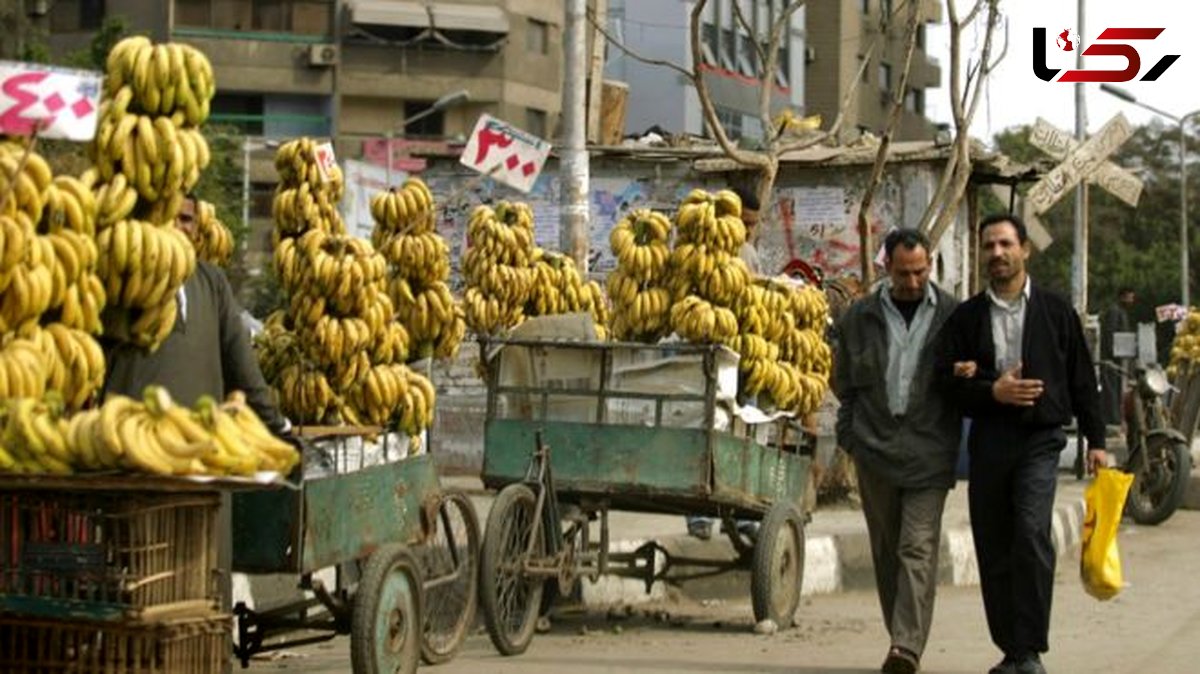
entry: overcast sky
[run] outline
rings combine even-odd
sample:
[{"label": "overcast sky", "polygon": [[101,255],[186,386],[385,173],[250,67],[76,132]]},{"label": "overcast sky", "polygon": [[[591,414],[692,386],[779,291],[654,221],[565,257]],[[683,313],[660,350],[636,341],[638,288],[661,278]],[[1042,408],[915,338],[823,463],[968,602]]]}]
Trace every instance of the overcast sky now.
[{"label": "overcast sky", "polygon": [[[1040,115],[1063,129],[1074,130],[1074,84],[1041,81],[1032,71],[1032,28],[1045,26],[1048,36],[1047,65],[1052,68],[1074,68],[1074,53],[1059,52],[1053,43],[1053,36],[1068,28],[1079,32],[1084,49],[1106,27],[1166,28],[1156,40],[1129,42],[1141,53],[1141,74],[1146,72],[1165,54],[1180,54],[1180,58],[1155,82],[1134,81],[1117,85],[1133,93],[1138,100],[1179,116],[1200,108],[1200,40],[1196,39],[1200,20],[1200,3],[1193,0],[1086,0],[1085,28],[1080,32],[1077,17],[1077,0],[1001,0],[1000,5],[1008,23],[1008,55],[994,72],[972,126],[972,135],[989,143],[996,132],[1014,125],[1031,123]],[[1098,84],[1085,84],[1088,131],[1094,131],[1120,111],[1135,125],[1147,123],[1157,115],[1101,91]],[[930,26],[928,43],[931,53],[941,61],[943,87],[927,92],[927,115],[938,121],[951,121],[948,98],[949,33],[944,20],[941,26]],[[1085,56],[1085,69],[1123,69],[1126,61],[1123,57]],[[965,36],[963,48],[976,46],[979,38],[973,31]],[[956,0],[961,13],[973,0]]]}]

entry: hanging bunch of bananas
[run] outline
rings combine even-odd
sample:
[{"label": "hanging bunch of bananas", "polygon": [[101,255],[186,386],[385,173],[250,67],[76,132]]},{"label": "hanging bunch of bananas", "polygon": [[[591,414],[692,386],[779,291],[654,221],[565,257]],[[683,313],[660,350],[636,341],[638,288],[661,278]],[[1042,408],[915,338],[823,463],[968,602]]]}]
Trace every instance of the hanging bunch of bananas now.
[{"label": "hanging bunch of bananas", "polygon": [[[671,254],[669,288],[675,304],[672,308],[670,326],[679,335],[690,341],[724,343],[731,346],[739,331],[736,316],[732,310],[751,281],[751,274],[737,253],[746,239],[746,229],[741,220],[741,201],[732,191],[722,190],[713,194],[698,189],[693,191],[683,200],[676,217],[677,236],[674,249]],[[685,303],[684,309],[675,309]]]},{"label": "hanging bunch of bananas", "polygon": [[388,292],[396,309],[397,318],[413,342],[412,358],[450,358],[456,355],[466,330],[463,308],[455,300],[447,283],[450,273],[450,252],[445,240],[436,233],[436,215],[434,199],[427,185],[421,179],[413,177],[405,181],[401,188],[379,193],[371,199],[371,211],[375,224],[371,238],[389,264]]},{"label": "hanging bunch of bananas", "polygon": [[1165,372],[1172,381],[1177,381],[1179,377],[1183,376],[1195,371],[1196,364],[1200,362],[1200,311],[1193,307],[1189,309],[1187,316],[1179,326],[1171,346],[1168,366]]},{"label": "hanging bunch of bananas", "polygon": [[202,53],[190,46],[174,43],[155,45],[145,37],[135,36],[119,41],[109,53],[96,137],[91,151],[100,179],[107,184],[119,174],[136,190],[142,203],[141,217],[161,225],[173,223],[185,196],[193,188],[210,161],[209,147],[199,129],[207,118],[215,87],[210,63]]},{"label": "hanging bunch of bananas", "polygon": [[199,259],[222,267],[228,266],[233,252],[233,237],[229,229],[217,218],[215,204],[198,199],[195,203],[196,210],[195,217],[195,226],[190,238]]},{"label": "hanging bunch of bananas", "polygon": [[537,248],[534,255],[533,282],[524,312],[528,316],[539,316],[585,312],[590,313],[598,338],[603,341],[607,339],[607,308],[601,286],[595,281],[584,281],[572,259],[566,255]]},{"label": "hanging bunch of bananas", "polygon": [[614,307],[613,334],[618,340],[654,343],[669,333],[670,313],[672,298],[668,288],[671,224],[666,215],[647,209],[635,209],[615,225],[610,235],[610,245],[618,266],[607,278],[607,290]]},{"label": "hanging bunch of bananas", "polygon": [[105,372],[104,354],[96,340],[85,331],[70,328],[60,323],[52,323],[43,327],[31,327],[21,332],[20,336],[38,345],[46,367],[46,388],[61,393],[65,408],[69,411],[80,410],[103,384]]},{"label": "hanging bunch of bananas", "polygon": [[170,332],[177,317],[177,289],[195,272],[196,252],[184,233],[173,226],[158,226],[141,220],[125,219],[100,230],[96,239],[99,255],[96,271],[105,284],[105,293],[110,305],[129,309],[130,337],[133,343],[153,351]]},{"label": "hanging bunch of bananas", "polygon": [[363,420],[372,424],[390,427],[394,424],[410,436],[415,436],[432,424],[436,393],[429,379],[400,363],[373,366],[350,393],[350,398],[355,409],[361,411]]},{"label": "hanging bunch of bananas", "polygon": [[275,166],[280,178],[272,204],[272,214],[275,224],[274,240],[277,245],[282,238],[298,236],[312,229],[319,229],[333,235],[343,235],[346,229],[337,207],[344,193],[343,175],[336,163],[324,171],[318,158],[318,143],[311,138],[303,137],[288,142],[279,147],[275,156]]},{"label": "hanging bunch of bananas", "polygon": [[[433,233],[436,228],[434,197],[425,182],[416,176],[407,179],[399,189],[392,188],[384,192],[377,193],[370,201],[370,209],[375,225],[372,236],[372,243],[383,252],[387,244],[395,235]],[[385,256],[394,264],[400,263],[385,251]]]},{"label": "hanging bunch of bananas", "polygon": [[318,369],[300,362],[295,362],[283,368],[272,382],[278,394],[281,412],[296,423],[321,423],[331,419],[340,409],[342,405],[340,397],[334,391],[324,373]]},{"label": "hanging bunch of bananas", "polygon": [[[26,147],[16,141],[0,137],[0,195],[8,195],[4,202],[0,215],[15,217],[22,216],[28,225],[35,225],[42,220],[43,212],[50,197],[48,193],[53,183],[54,177],[48,163],[38,153],[30,151],[26,157]],[[23,166],[21,157],[25,157]]]},{"label": "hanging bunch of bananas", "polygon": [[813,411],[819,406],[828,388],[832,352],[822,336],[827,318],[827,303],[820,289],[783,280],[761,279],[745,289],[736,307],[742,332],[735,347],[740,354],[741,388],[746,397],[757,397],[760,403],[803,415]]},{"label": "hanging bunch of bananas", "polygon": [[463,299],[467,325],[477,333],[492,334],[515,326],[524,320],[524,308],[533,286],[534,232],[532,212],[527,204],[502,201],[495,208],[485,205],[478,206],[472,214],[468,226],[468,248],[463,261],[463,272],[468,286]]},{"label": "hanging bunch of bananas", "polygon": [[4,337],[0,346],[0,400],[22,397],[41,397],[45,391],[50,369],[39,342],[10,335]]},{"label": "hanging bunch of bananas", "polygon": [[[19,251],[19,261],[8,270],[6,286],[0,296],[0,334],[16,331],[30,324],[37,324],[45,312],[56,303],[61,304],[66,287],[66,282],[57,260],[53,246],[47,236],[38,236],[31,228],[20,234],[11,236],[12,241],[23,239],[25,243],[25,251]],[[8,258],[12,250],[4,250],[4,257]]]},{"label": "hanging bunch of bananas", "polygon": [[54,290],[49,310],[59,310],[44,318],[97,335],[102,331],[101,313],[107,302],[107,295],[103,283],[96,272],[99,254],[95,239],[98,204],[91,190],[83,180],[68,176],[56,176],[46,192],[47,198],[42,220],[37,229],[40,236],[50,241],[57,263],[54,267]]}]

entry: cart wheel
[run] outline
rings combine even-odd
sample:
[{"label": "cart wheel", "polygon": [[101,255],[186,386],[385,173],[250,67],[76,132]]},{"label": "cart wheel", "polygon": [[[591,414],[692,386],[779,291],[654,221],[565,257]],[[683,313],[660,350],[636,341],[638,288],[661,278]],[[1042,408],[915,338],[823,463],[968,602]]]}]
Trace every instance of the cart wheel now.
[{"label": "cart wheel", "polygon": [[540,525],[535,519],[536,502],[532,490],[525,485],[515,484],[507,487],[498,494],[489,514],[480,559],[480,600],[485,623],[491,639],[498,651],[504,655],[516,655],[525,652],[533,636],[545,585],[544,579],[526,577],[524,570],[527,549],[532,536],[536,540],[534,551],[539,555],[546,548]]},{"label": "cart wheel", "polygon": [[380,547],[370,556],[354,597],[351,625],[351,663],[354,674],[410,674],[417,670],[421,648],[421,574],[417,564],[407,547],[396,543]]},{"label": "cart wheel", "polygon": [[801,518],[795,506],[789,503],[780,502],[773,505],[762,522],[752,561],[751,589],[753,608],[756,621],[772,619],[780,629],[790,627],[799,602],[804,570],[805,550],[805,538]]},{"label": "cart wheel", "polygon": [[421,644],[421,657],[425,663],[433,665],[450,661],[464,642],[473,623],[476,613],[480,532],[476,512],[468,497],[458,490],[445,493],[440,503],[435,522],[435,532],[431,541],[419,550],[424,581],[424,628]]}]

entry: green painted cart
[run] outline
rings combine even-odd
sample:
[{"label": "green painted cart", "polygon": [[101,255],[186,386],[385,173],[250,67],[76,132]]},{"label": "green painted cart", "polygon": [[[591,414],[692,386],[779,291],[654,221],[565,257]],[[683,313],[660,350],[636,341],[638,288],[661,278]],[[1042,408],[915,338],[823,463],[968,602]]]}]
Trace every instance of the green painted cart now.
[{"label": "green painted cart", "polygon": [[[736,385],[736,361],[725,361],[728,351],[714,346],[684,344],[658,345],[508,339],[481,342],[487,368],[487,416],[484,438],[483,482],[500,491],[488,516],[481,553],[480,603],[492,642],[503,655],[519,654],[528,647],[551,580],[560,594],[569,594],[581,578],[595,579],[604,574],[641,578],[648,589],[674,565],[665,549],[652,541],[631,554],[609,551],[608,511],[618,510],[720,517],[739,555],[737,565],[751,568],[753,609],[757,620],[772,619],[781,627],[790,626],[800,597],[805,553],[803,499],[816,438],[787,418],[747,427],[730,418],[721,402]],[[737,531],[736,520],[762,520],[758,535],[750,539]],[[599,520],[599,542],[590,540],[591,523]]]},{"label": "green painted cart", "polygon": [[[432,456],[425,454],[359,469],[347,457],[345,429],[305,429],[305,435],[322,437],[333,450],[330,475],[302,480],[298,489],[270,489],[236,493],[233,500],[233,570],[250,574],[297,574],[299,587],[312,594],[311,598],[257,611],[240,603],[235,607],[238,641],[234,651],[244,668],[256,653],[327,640],[339,634],[349,634],[353,669],[356,674],[415,672],[420,658],[433,665],[451,659],[473,625],[477,596],[479,526],[473,506],[463,493],[441,489]],[[332,588],[315,575],[321,569],[336,569]]]}]

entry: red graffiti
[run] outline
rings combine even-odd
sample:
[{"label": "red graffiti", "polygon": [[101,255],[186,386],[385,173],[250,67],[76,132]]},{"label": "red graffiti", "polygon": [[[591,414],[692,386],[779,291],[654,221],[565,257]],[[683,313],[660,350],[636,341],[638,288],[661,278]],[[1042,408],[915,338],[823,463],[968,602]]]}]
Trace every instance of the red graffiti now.
[{"label": "red graffiti", "polygon": [[478,138],[477,154],[474,163],[479,166],[488,154],[493,146],[504,148],[509,147],[513,142],[513,138],[503,133],[494,132],[489,128],[485,128],[480,131]]}]

